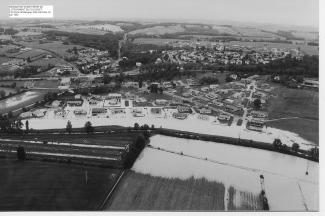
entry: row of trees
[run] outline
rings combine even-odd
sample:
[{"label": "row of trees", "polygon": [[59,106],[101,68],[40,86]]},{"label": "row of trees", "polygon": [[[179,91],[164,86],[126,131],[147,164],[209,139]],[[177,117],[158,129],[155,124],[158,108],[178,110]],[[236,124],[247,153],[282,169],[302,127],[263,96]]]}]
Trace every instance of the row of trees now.
[{"label": "row of trees", "polygon": [[[11,118],[10,117],[9,115],[7,116],[0,115],[0,131],[5,133],[9,133],[22,132],[22,129],[23,125],[24,125],[20,119],[17,119],[15,120]],[[25,124],[26,124],[29,126],[28,120]]]},{"label": "row of trees", "polygon": [[[293,143],[290,149],[287,145],[282,143],[280,139],[275,139],[273,143],[273,147],[277,150],[281,152],[285,152],[291,150],[296,153],[299,151],[300,147],[298,143]],[[314,159],[318,160],[319,158],[319,151],[318,147],[312,147],[308,152],[309,156],[310,156]]]}]

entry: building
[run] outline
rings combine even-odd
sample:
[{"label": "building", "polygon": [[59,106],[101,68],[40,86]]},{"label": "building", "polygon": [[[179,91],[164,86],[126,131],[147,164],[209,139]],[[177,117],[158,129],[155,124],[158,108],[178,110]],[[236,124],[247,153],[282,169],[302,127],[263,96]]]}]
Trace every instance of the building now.
[{"label": "building", "polygon": [[78,110],[74,110],[74,114],[77,115],[87,115],[87,111],[82,109],[76,109]]},{"label": "building", "polygon": [[315,88],[319,88],[319,80],[309,79],[304,79],[303,82],[303,86],[308,87]]},{"label": "building", "polygon": [[268,113],[266,112],[260,111],[252,110],[250,113],[253,118],[268,118]]},{"label": "building", "polygon": [[247,128],[251,130],[262,131],[263,128],[265,124],[264,120],[256,118],[252,118],[252,119],[248,121],[247,126]]},{"label": "building", "polygon": [[151,114],[161,115],[160,114],[162,113],[162,109],[160,108],[154,107],[150,109]]},{"label": "building", "polygon": [[156,105],[164,106],[168,104],[168,101],[164,99],[156,99],[155,102]]},{"label": "building", "polygon": [[83,100],[81,99],[69,99],[71,100],[67,100],[66,103],[68,106],[73,107],[78,106],[82,106],[83,104]]},{"label": "building", "polygon": [[106,114],[107,113],[107,109],[105,108],[92,108],[92,112],[91,110],[93,116],[96,116],[102,114]]},{"label": "building", "polygon": [[190,107],[184,106],[177,106],[177,111],[180,113],[192,113],[192,109]]},{"label": "building", "polygon": [[172,114],[173,117],[177,119],[183,120],[187,118],[188,114],[184,113],[178,113],[176,112]]},{"label": "building", "polygon": [[226,122],[230,121],[231,117],[232,116],[223,113],[219,114],[219,115],[217,119],[222,122]]},{"label": "building", "polygon": [[202,114],[211,114],[212,112],[212,110],[207,108],[201,108],[200,110],[199,108],[199,113]]}]

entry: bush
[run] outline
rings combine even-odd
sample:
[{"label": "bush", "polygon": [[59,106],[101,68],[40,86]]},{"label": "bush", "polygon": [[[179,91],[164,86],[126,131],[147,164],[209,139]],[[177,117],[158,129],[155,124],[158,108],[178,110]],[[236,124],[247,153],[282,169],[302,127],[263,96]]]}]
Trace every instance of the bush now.
[{"label": "bush", "polygon": [[17,148],[17,159],[20,160],[25,160],[26,158],[26,153],[24,147],[20,146]]}]

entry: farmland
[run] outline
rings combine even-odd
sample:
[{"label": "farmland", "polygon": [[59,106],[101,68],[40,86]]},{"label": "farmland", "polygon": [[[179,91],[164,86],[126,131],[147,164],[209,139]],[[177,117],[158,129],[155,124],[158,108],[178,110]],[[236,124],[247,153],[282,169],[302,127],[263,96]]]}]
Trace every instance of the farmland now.
[{"label": "farmland", "polygon": [[47,50],[51,52],[53,52],[62,57],[69,55],[69,53],[65,51],[69,50],[67,49],[73,49],[71,48],[76,47],[79,49],[83,48],[83,46],[77,45],[66,45],[61,42],[57,41],[55,41],[53,42],[45,43],[41,44],[37,42],[21,42],[22,45],[36,49],[40,49]]},{"label": "farmland", "polygon": [[[97,210],[114,184],[121,171],[117,169],[113,169],[81,166],[76,165],[31,161],[20,162],[12,159],[0,159],[0,171],[2,176],[0,179],[0,211],[26,211],[55,210],[59,211],[66,210]],[[85,180],[85,171],[88,176],[88,181]]]},{"label": "farmland", "polygon": [[232,46],[233,45],[237,45],[249,47],[260,48],[266,47],[269,48],[276,48],[280,49],[282,48],[291,49],[295,49],[299,48],[304,52],[309,55],[318,55],[318,47],[316,46],[310,46],[302,44],[296,45],[289,43],[280,43],[262,42],[254,42],[236,41],[229,41],[231,42],[226,42],[223,44]]},{"label": "farmland", "polygon": [[140,29],[133,31],[129,32],[129,34],[134,35],[140,34],[151,35],[158,35],[171,34],[175,33],[184,32],[185,30],[182,26],[178,25],[162,26],[158,26],[160,25],[152,27]]},{"label": "farmland", "polygon": [[281,86],[275,86],[274,94],[277,95],[271,99],[268,109],[270,119],[290,118],[276,121],[270,121],[267,125],[277,128],[294,132],[298,134],[304,138],[312,141],[316,144],[318,144],[318,140],[319,122],[318,118],[319,112],[318,103],[319,105],[319,93],[315,91],[302,89],[289,89],[285,87]]},{"label": "farmland", "polygon": [[210,182],[204,179],[197,179],[191,178],[186,180],[174,179],[170,179],[158,177],[154,177],[130,171],[123,178],[113,196],[106,210],[185,210],[224,210],[224,195],[225,189],[223,184],[214,182]]}]

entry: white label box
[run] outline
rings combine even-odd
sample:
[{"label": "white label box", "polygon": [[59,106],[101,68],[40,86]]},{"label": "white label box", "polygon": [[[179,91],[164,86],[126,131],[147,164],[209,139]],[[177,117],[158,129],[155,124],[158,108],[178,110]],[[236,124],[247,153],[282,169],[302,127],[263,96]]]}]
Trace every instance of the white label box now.
[{"label": "white label box", "polygon": [[53,18],[53,5],[9,5],[9,18]]}]

